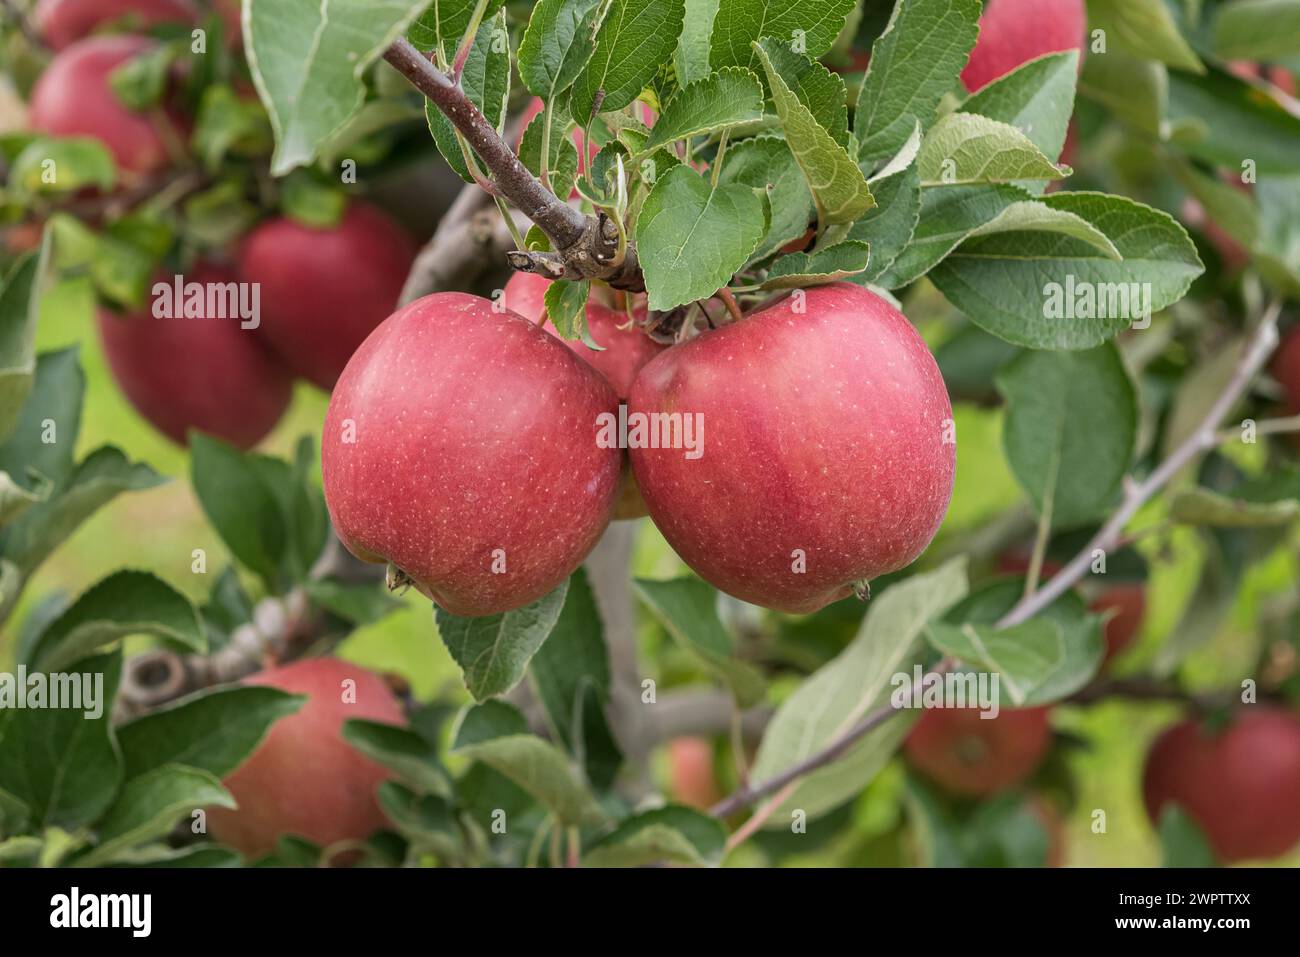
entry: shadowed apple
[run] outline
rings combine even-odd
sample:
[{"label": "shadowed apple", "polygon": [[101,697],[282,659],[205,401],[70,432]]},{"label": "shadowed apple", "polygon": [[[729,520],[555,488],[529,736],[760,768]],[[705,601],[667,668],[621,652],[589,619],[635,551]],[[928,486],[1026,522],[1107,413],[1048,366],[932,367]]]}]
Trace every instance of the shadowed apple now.
[{"label": "shadowed apple", "polygon": [[1144,797],[1152,822],[1158,822],[1166,804],[1178,804],[1199,826],[1221,860],[1227,863],[1249,859],[1265,859],[1280,856],[1300,842],[1300,716],[1281,708],[1255,704],[1238,711],[1227,728],[1215,731],[1194,720],[1184,720],[1161,733],[1148,755],[1144,777]]},{"label": "shadowed apple", "polygon": [[33,22],[39,35],[53,50],[60,50],[92,33],[108,27],[120,26],[130,30],[141,30],[168,23],[191,24],[199,19],[198,9],[188,0],[40,0],[33,13]]},{"label": "shadowed apple", "polygon": [[122,64],[154,48],[153,42],[137,35],[93,36],[74,43],[56,55],[36,83],[29,102],[28,123],[32,130],[62,137],[86,136],[98,139],[113,156],[120,171],[130,178],[157,172],[169,164],[170,156],[164,132],[172,122],[163,111],[134,112],[118,99],[110,83],[110,76]]},{"label": "shadowed apple", "polygon": [[996,718],[982,718],[980,710],[968,708],[926,709],[905,742],[904,749],[911,764],[947,791],[963,796],[984,797],[1011,790],[1023,783],[1038,768],[1052,741],[1047,708],[1012,710],[1003,708]]},{"label": "shadowed apple", "polygon": [[215,839],[238,850],[249,859],[271,852],[280,836],[297,835],[324,847],[344,841],[362,841],[387,822],[376,800],[376,788],[392,774],[348,744],[341,736],[342,723],[352,718],[399,725],[406,721],[396,697],[380,677],[355,665],[333,658],[313,658],[257,673],[244,680],[243,684],[271,687],[308,697],[299,711],[278,720],[255,751],[222,782],[237,801],[237,809],[209,808],[208,824]]},{"label": "shadowed apple", "polygon": [[252,231],[241,245],[238,267],[242,280],[260,284],[264,341],[295,374],[326,390],[331,389],[357,347],[395,308],[417,250],[413,240],[384,214],[366,203],[352,202],[338,225],[320,230],[285,217],[269,220]]},{"label": "shadowed apple", "polygon": [[[102,308],[98,312],[98,325],[102,344],[115,380],[134,408],[157,429],[179,444],[186,444],[189,429],[213,435],[246,450],[266,436],[281,418],[291,399],[291,377],[260,344],[259,330],[241,328],[240,319],[209,315],[206,308],[202,317],[156,318],[151,308],[138,313],[118,314]],[[201,264],[184,277],[187,283],[233,283],[235,275],[222,267]]]}]

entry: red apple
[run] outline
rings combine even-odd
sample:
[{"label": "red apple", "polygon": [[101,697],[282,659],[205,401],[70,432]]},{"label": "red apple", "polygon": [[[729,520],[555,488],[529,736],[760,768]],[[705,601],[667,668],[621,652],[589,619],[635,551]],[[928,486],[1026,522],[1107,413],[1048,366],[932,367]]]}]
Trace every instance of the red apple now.
[{"label": "red apple", "polygon": [[298,835],[324,847],[343,841],[362,841],[386,822],[377,802],[376,790],[392,773],[353,748],[340,736],[344,721],[355,718],[394,724],[406,723],[399,702],[380,677],[353,664],[332,658],[307,659],[252,675],[243,684],[272,687],[308,697],[299,711],[278,720],[256,750],[223,782],[238,803],[237,809],[212,808],[207,812],[210,829],[217,841],[236,848],[249,859],[271,852],[280,836]]},{"label": "red apple", "polygon": [[1287,410],[1291,414],[1300,413],[1300,325],[1285,333],[1273,358],[1270,369],[1272,377],[1282,386],[1286,399]]},{"label": "red apple", "polygon": [[679,737],[668,742],[668,754],[670,769],[670,794],[674,801],[692,807],[705,810],[717,803],[722,798],[714,772],[713,745],[708,739],[696,737]]},{"label": "red apple", "polygon": [[318,230],[286,217],[269,220],[252,231],[241,246],[238,268],[243,281],[259,283],[266,342],[290,370],[326,390],[331,389],[356,348],[395,308],[417,250],[411,238],[385,215],[368,204],[352,201],[338,226]]},{"label": "red apple", "polygon": [[103,27],[119,24],[133,30],[141,30],[165,23],[191,24],[199,19],[198,11],[190,0],[40,0],[33,13],[33,21],[38,33],[53,50],[60,50]]},{"label": "red apple", "polygon": [[618,490],[622,452],[598,445],[599,415],[617,412],[617,396],[604,379],[551,336],[513,312],[496,312],[488,300],[458,292],[427,296],[399,310],[371,334],[349,362],[331,397],[322,440],[324,488],[333,523],[343,543],[362,560],[393,563],[424,594],[456,616],[490,615],[523,606],[554,589],[586,556],[610,520]]},{"label": "red apple", "polygon": [[942,521],[952,493],[956,446],[948,441],[952,413],[944,383],[933,357],[909,321],[885,300],[856,285],[838,283],[796,293],[736,323],[707,332],[658,356],[643,368],[631,390],[629,419],[656,414],[680,414],[703,425],[702,455],[682,448],[630,448],[634,471],[653,520],[682,559],[712,585],[744,601],[794,613],[809,613],[849,594],[856,585],[908,565],[927,547]]},{"label": "red apple", "polygon": [[948,791],[962,796],[984,797],[1013,789],[1025,781],[1038,767],[1050,747],[1051,731],[1046,708],[1003,710],[994,718],[983,718],[979,710],[967,708],[925,710],[905,741],[904,750],[911,763],[928,777]]},{"label": "red apple", "polygon": [[1215,732],[1190,719],[1167,729],[1156,741],[1148,757],[1144,777],[1145,802],[1152,821],[1158,821],[1166,804],[1176,803],[1200,826],[1219,858],[1225,862],[1278,857],[1300,843],[1300,717],[1283,708],[1259,705],[1243,709],[1226,729]]},{"label": "red apple", "polygon": [[114,157],[120,171],[131,177],[157,172],[169,164],[170,156],[161,126],[169,121],[158,111],[139,113],[132,111],[117,98],[110,84],[110,76],[121,64],[152,49],[154,45],[150,40],[133,35],[95,36],[76,42],[56,55],[35,85],[29,102],[28,123],[33,130],[57,136],[84,136],[99,139]]},{"label": "red apple", "polygon": [[[174,441],[184,445],[189,429],[211,434],[246,450],[260,441],[279,421],[291,399],[291,376],[260,346],[258,330],[241,328],[240,319],[205,315],[201,318],[159,318],[155,316],[152,307],[144,312],[120,315],[101,308],[97,322],[106,357],[116,380],[132,405],[149,422]],[[183,278],[186,282],[231,284],[235,277],[228,269],[202,263]],[[158,277],[161,282],[171,283],[171,277]]]},{"label": "red apple", "polygon": [[[591,339],[604,350],[594,350],[579,340],[561,340],[577,355],[604,375],[621,398],[626,398],[639,369],[669,347],[651,339],[637,328],[622,328],[630,322],[625,313],[606,306],[593,298],[589,300],[586,309],[586,319]],[[531,273],[516,273],[507,283],[504,290],[504,301],[506,308],[534,322],[541,321],[545,314],[544,294],[552,281]],[[646,314],[643,296],[634,310],[637,319],[644,319]],[[559,334],[548,318],[543,325],[546,330],[559,339]]]},{"label": "red apple", "polygon": [[1087,19],[1084,0],[986,0],[980,22],[979,38],[961,75],[962,83],[973,93],[1025,63],[1047,54],[1075,49],[1083,51]]}]

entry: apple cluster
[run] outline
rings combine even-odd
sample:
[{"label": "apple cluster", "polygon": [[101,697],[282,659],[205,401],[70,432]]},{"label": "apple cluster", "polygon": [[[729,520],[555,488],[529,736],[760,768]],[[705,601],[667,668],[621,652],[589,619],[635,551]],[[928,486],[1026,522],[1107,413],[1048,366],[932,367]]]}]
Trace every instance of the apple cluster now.
[{"label": "apple cluster", "polygon": [[[165,435],[183,445],[191,429],[211,434],[244,449],[255,445],[272,430],[288,406],[295,377],[330,390],[354,350],[394,307],[417,250],[414,241],[378,207],[353,199],[336,224],[321,228],[284,216],[272,216],[256,226],[221,258],[201,259],[183,269],[183,281],[202,285],[257,284],[259,313],[249,327],[212,311],[212,297],[198,315],[161,317],[150,307],[132,313],[100,308],[97,323],[108,362],[121,389],[138,412]],[[138,113],[120,101],[110,81],[116,69],[156,48],[154,39],[133,33],[97,32],[106,25],[146,28],[165,23],[197,24],[200,13],[186,0],[43,0],[35,14],[36,26],[56,53],[32,90],[27,121],[31,130],[59,137],[91,137],[100,141],[115,159],[122,189],[164,173],[180,160],[193,119],[172,106]],[[238,3],[220,6],[234,43],[239,44]],[[172,275],[158,275],[159,282],[170,283]]]}]

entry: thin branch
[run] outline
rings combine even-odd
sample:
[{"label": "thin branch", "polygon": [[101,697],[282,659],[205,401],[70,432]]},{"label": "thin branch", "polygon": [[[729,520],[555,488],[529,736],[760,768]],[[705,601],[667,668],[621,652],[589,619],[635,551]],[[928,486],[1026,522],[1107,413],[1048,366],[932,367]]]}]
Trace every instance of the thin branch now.
[{"label": "thin branch", "polygon": [[[781,790],[801,778],[835,761],[867,734],[883,724],[898,713],[892,704],[886,704],[866,714],[859,722],[837,737],[823,749],[784,771],[762,782],[741,788],[711,808],[709,813],[716,817],[727,817],[737,811]],[[931,671],[921,676],[921,680],[913,684],[912,694],[914,700],[922,693],[924,681],[931,675],[941,675],[952,669],[956,663],[949,659],[944,659]]]},{"label": "thin branch", "polygon": [[[620,247],[618,227],[606,217],[587,216],[556,196],[525,168],[509,145],[460,88],[406,39],[398,39],[386,52],[384,58],[443,113],[486,166],[501,196],[509,200],[547,235],[565,267],[567,279],[598,279],[616,288],[639,292],[645,287],[634,248],[630,246],[621,260],[616,258]],[[508,260],[515,269],[538,271],[531,263],[533,254],[523,253]]]},{"label": "thin branch", "polygon": [[1126,525],[1146,503],[1198,456],[1218,444],[1217,429],[1274,352],[1279,339],[1277,326],[1282,303],[1276,302],[1269,307],[1243,352],[1231,379],[1202,421],[1199,427],[1143,481],[1127,483],[1121,504],[1088,544],[1070,562],[1033,594],[1027,596],[996,624],[1000,627],[1009,627],[1026,621],[1049,606],[1080,580],[1090,568],[1094,550],[1111,551],[1118,545]]}]

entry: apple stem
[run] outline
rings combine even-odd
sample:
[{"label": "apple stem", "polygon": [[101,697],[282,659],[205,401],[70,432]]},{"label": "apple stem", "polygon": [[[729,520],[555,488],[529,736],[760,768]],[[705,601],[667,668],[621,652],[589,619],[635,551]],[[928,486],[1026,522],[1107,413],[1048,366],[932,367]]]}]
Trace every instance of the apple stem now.
[{"label": "apple stem", "polygon": [[716,298],[720,299],[726,307],[733,321],[738,322],[743,320],[743,314],[731,290],[724,286],[715,293]]}]

